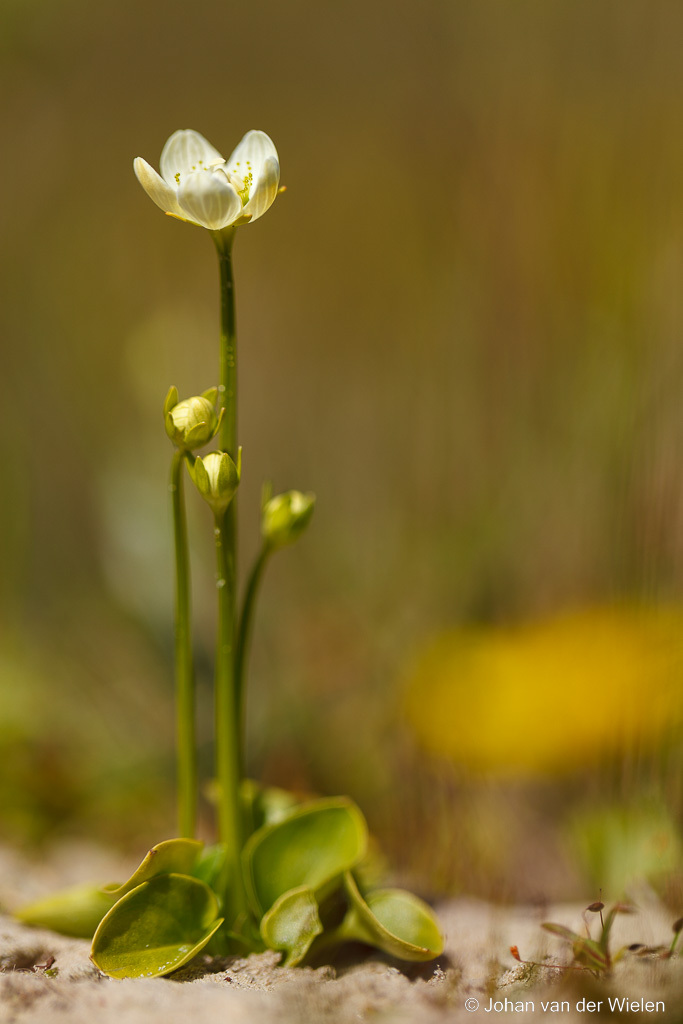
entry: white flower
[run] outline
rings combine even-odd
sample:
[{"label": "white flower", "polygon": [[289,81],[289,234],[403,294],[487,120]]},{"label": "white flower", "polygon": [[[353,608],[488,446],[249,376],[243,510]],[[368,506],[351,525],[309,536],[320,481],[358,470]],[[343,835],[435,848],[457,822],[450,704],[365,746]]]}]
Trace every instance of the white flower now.
[{"label": "white flower", "polygon": [[276,149],[271,139],[262,131],[252,130],[246,134],[227,161],[201,134],[192,130],[178,130],[165,142],[160,161],[161,176],[141,156],[134,160],[134,170],[139,182],[153,201],[167,214],[212,230],[220,230],[231,225],[246,223],[261,216],[275,200],[279,185],[279,163]]}]

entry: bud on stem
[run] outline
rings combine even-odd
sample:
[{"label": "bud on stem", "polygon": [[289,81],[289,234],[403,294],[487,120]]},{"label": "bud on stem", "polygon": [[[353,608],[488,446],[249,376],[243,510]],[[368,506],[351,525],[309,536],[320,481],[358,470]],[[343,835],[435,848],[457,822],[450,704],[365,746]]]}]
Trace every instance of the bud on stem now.
[{"label": "bud on stem", "polygon": [[164,415],[166,432],[173,443],[180,449],[190,451],[208,444],[219,430],[224,414],[224,409],[218,416],[215,409],[218,392],[217,388],[212,388],[200,395],[179,402],[177,389],[171,386],[164,404]]},{"label": "bud on stem", "polygon": [[316,495],[309,493],[305,494],[298,491],[288,491],[271,498],[264,503],[262,511],[261,531],[265,547],[272,549],[278,549],[295,542],[308,525],[313,513]]},{"label": "bud on stem", "polygon": [[189,472],[199,492],[211,507],[215,515],[219,516],[224,513],[234,496],[240,481],[241,473],[241,447],[238,451],[237,463],[235,463],[227,452],[210,452],[205,457],[196,456],[189,464]]}]

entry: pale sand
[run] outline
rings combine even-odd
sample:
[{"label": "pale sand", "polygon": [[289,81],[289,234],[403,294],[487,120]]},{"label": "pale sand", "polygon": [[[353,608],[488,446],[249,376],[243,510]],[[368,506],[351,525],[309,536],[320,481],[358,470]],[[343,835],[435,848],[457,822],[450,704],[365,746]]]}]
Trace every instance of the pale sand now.
[{"label": "pale sand", "polygon": [[[0,1024],[215,1024],[222,1021],[238,1024],[355,1024],[359,1021],[404,1024],[450,1024],[510,1020],[596,1021],[598,1014],[575,1011],[581,997],[603,1002],[604,1019],[619,1020],[622,1015],[609,1009],[608,998],[648,999],[661,1006],[644,1014],[645,1019],[683,1020],[683,957],[661,960],[630,955],[617,965],[611,978],[598,980],[583,972],[530,968],[515,963],[508,946],[517,945],[523,957],[561,962],[569,947],[540,929],[541,921],[551,919],[581,931],[581,908],[571,906],[547,908],[501,907],[466,899],[447,901],[436,908],[446,935],[446,953],[433,964],[403,965],[374,953],[337,963],[335,967],[279,969],[275,953],[219,963],[200,958],[170,979],[114,981],[101,976],[89,959],[89,943],[19,926],[8,916],[0,917]],[[77,872],[84,861],[99,868],[95,877],[108,878],[115,866],[103,852],[73,849],[27,876],[15,854],[0,850],[0,898],[5,906],[16,905],[17,894],[40,895],[56,874],[63,884],[90,879]],[[672,916],[646,891],[639,895],[639,913],[616,919],[613,948],[638,941],[650,945],[670,943]],[[569,1011],[542,1009],[541,1001],[569,1002]],[[503,1002],[502,1012],[484,1012],[491,999]],[[56,976],[48,977],[42,966],[53,956]],[[480,1009],[470,1012],[464,1007],[467,999],[478,999]],[[640,1019],[633,1008],[625,1019]]]}]

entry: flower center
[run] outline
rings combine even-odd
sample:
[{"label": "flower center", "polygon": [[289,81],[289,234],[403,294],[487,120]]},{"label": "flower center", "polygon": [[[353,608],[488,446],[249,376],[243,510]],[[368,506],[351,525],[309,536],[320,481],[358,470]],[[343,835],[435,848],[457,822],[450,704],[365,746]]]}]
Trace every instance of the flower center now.
[{"label": "flower center", "polygon": [[[189,173],[203,170],[210,171],[215,170],[219,162],[213,163],[206,165],[202,159],[199,159],[196,164],[191,166],[188,172],[182,172],[185,173]],[[180,186],[181,176],[181,172],[177,171],[174,176],[176,185]]]},{"label": "flower center", "polygon": [[[223,171],[229,182],[234,187],[244,207],[248,201],[253,180],[253,173],[250,161],[246,161],[246,173],[240,169],[240,161],[236,163],[234,171],[228,170],[227,164],[213,163],[206,165],[203,160],[198,160],[196,164],[191,166],[187,173],[191,173],[204,170],[205,171],[214,172],[218,170]],[[174,175],[176,186],[180,186],[182,172],[178,171]]]},{"label": "flower center", "polygon": [[[248,202],[251,188],[253,181],[253,173],[250,160],[245,162],[246,172],[240,166],[240,161],[236,161],[234,172],[229,172],[229,176],[236,188],[241,199],[243,207]],[[238,181],[241,187],[238,187]]]}]

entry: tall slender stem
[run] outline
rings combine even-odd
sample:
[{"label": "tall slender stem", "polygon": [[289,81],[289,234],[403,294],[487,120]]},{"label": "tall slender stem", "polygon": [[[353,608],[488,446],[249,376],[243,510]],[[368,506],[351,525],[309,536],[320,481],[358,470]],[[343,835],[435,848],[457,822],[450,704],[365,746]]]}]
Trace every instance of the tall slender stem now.
[{"label": "tall slender stem", "polygon": [[215,515],[215,531],[218,607],[218,633],[216,655],[215,709],[216,749],[216,768],[219,785],[218,823],[219,840],[225,848],[229,889],[226,895],[226,908],[235,918],[246,906],[241,870],[242,824],[239,794],[240,762],[239,723],[235,701],[234,680],[236,591],[235,564],[231,549],[231,536],[225,529],[225,516]]},{"label": "tall slender stem", "polygon": [[269,546],[264,544],[253,566],[248,581],[238,626],[235,665],[235,684],[236,710],[242,735],[244,731],[244,703],[245,673],[248,660],[252,629],[256,596],[266,563],[271,550]]},{"label": "tall slender stem", "polygon": [[226,408],[219,435],[219,447],[230,455],[233,461],[237,461],[237,371],[235,293],[232,265],[232,246],[236,229],[230,228],[212,233],[219,259],[221,303],[220,360],[219,408]]},{"label": "tall slender stem", "polygon": [[[240,723],[236,710],[235,679],[237,556],[237,504],[235,496],[224,514],[215,518],[218,601],[218,630],[215,683],[215,723],[216,767],[219,786],[218,826],[219,840],[225,848],[230,877],[230,893],[226,895],[230,909],[237,915],[246,907],[246,901],[241,871],[242,828],[239,789],[241,778],[241,760]],[[237,461],[238,454],[237,433],[237,366],[234,283],[232,265],[232,246],[236,229],[231,228],[213,233],[219,260],[221,307],[219,405],[225,411],[219,435],[219,447]]]},{"label": "tall slender stem", "polygon": [[173,455],[170,486],[172,506],[175,555],[175,679],[176,683],[178,823],[180,836],[194,838],[196,828],[197,776],[195,728],[195,701],[190,623],[190,579],[183,477],[184,452],[178,448]]}]

